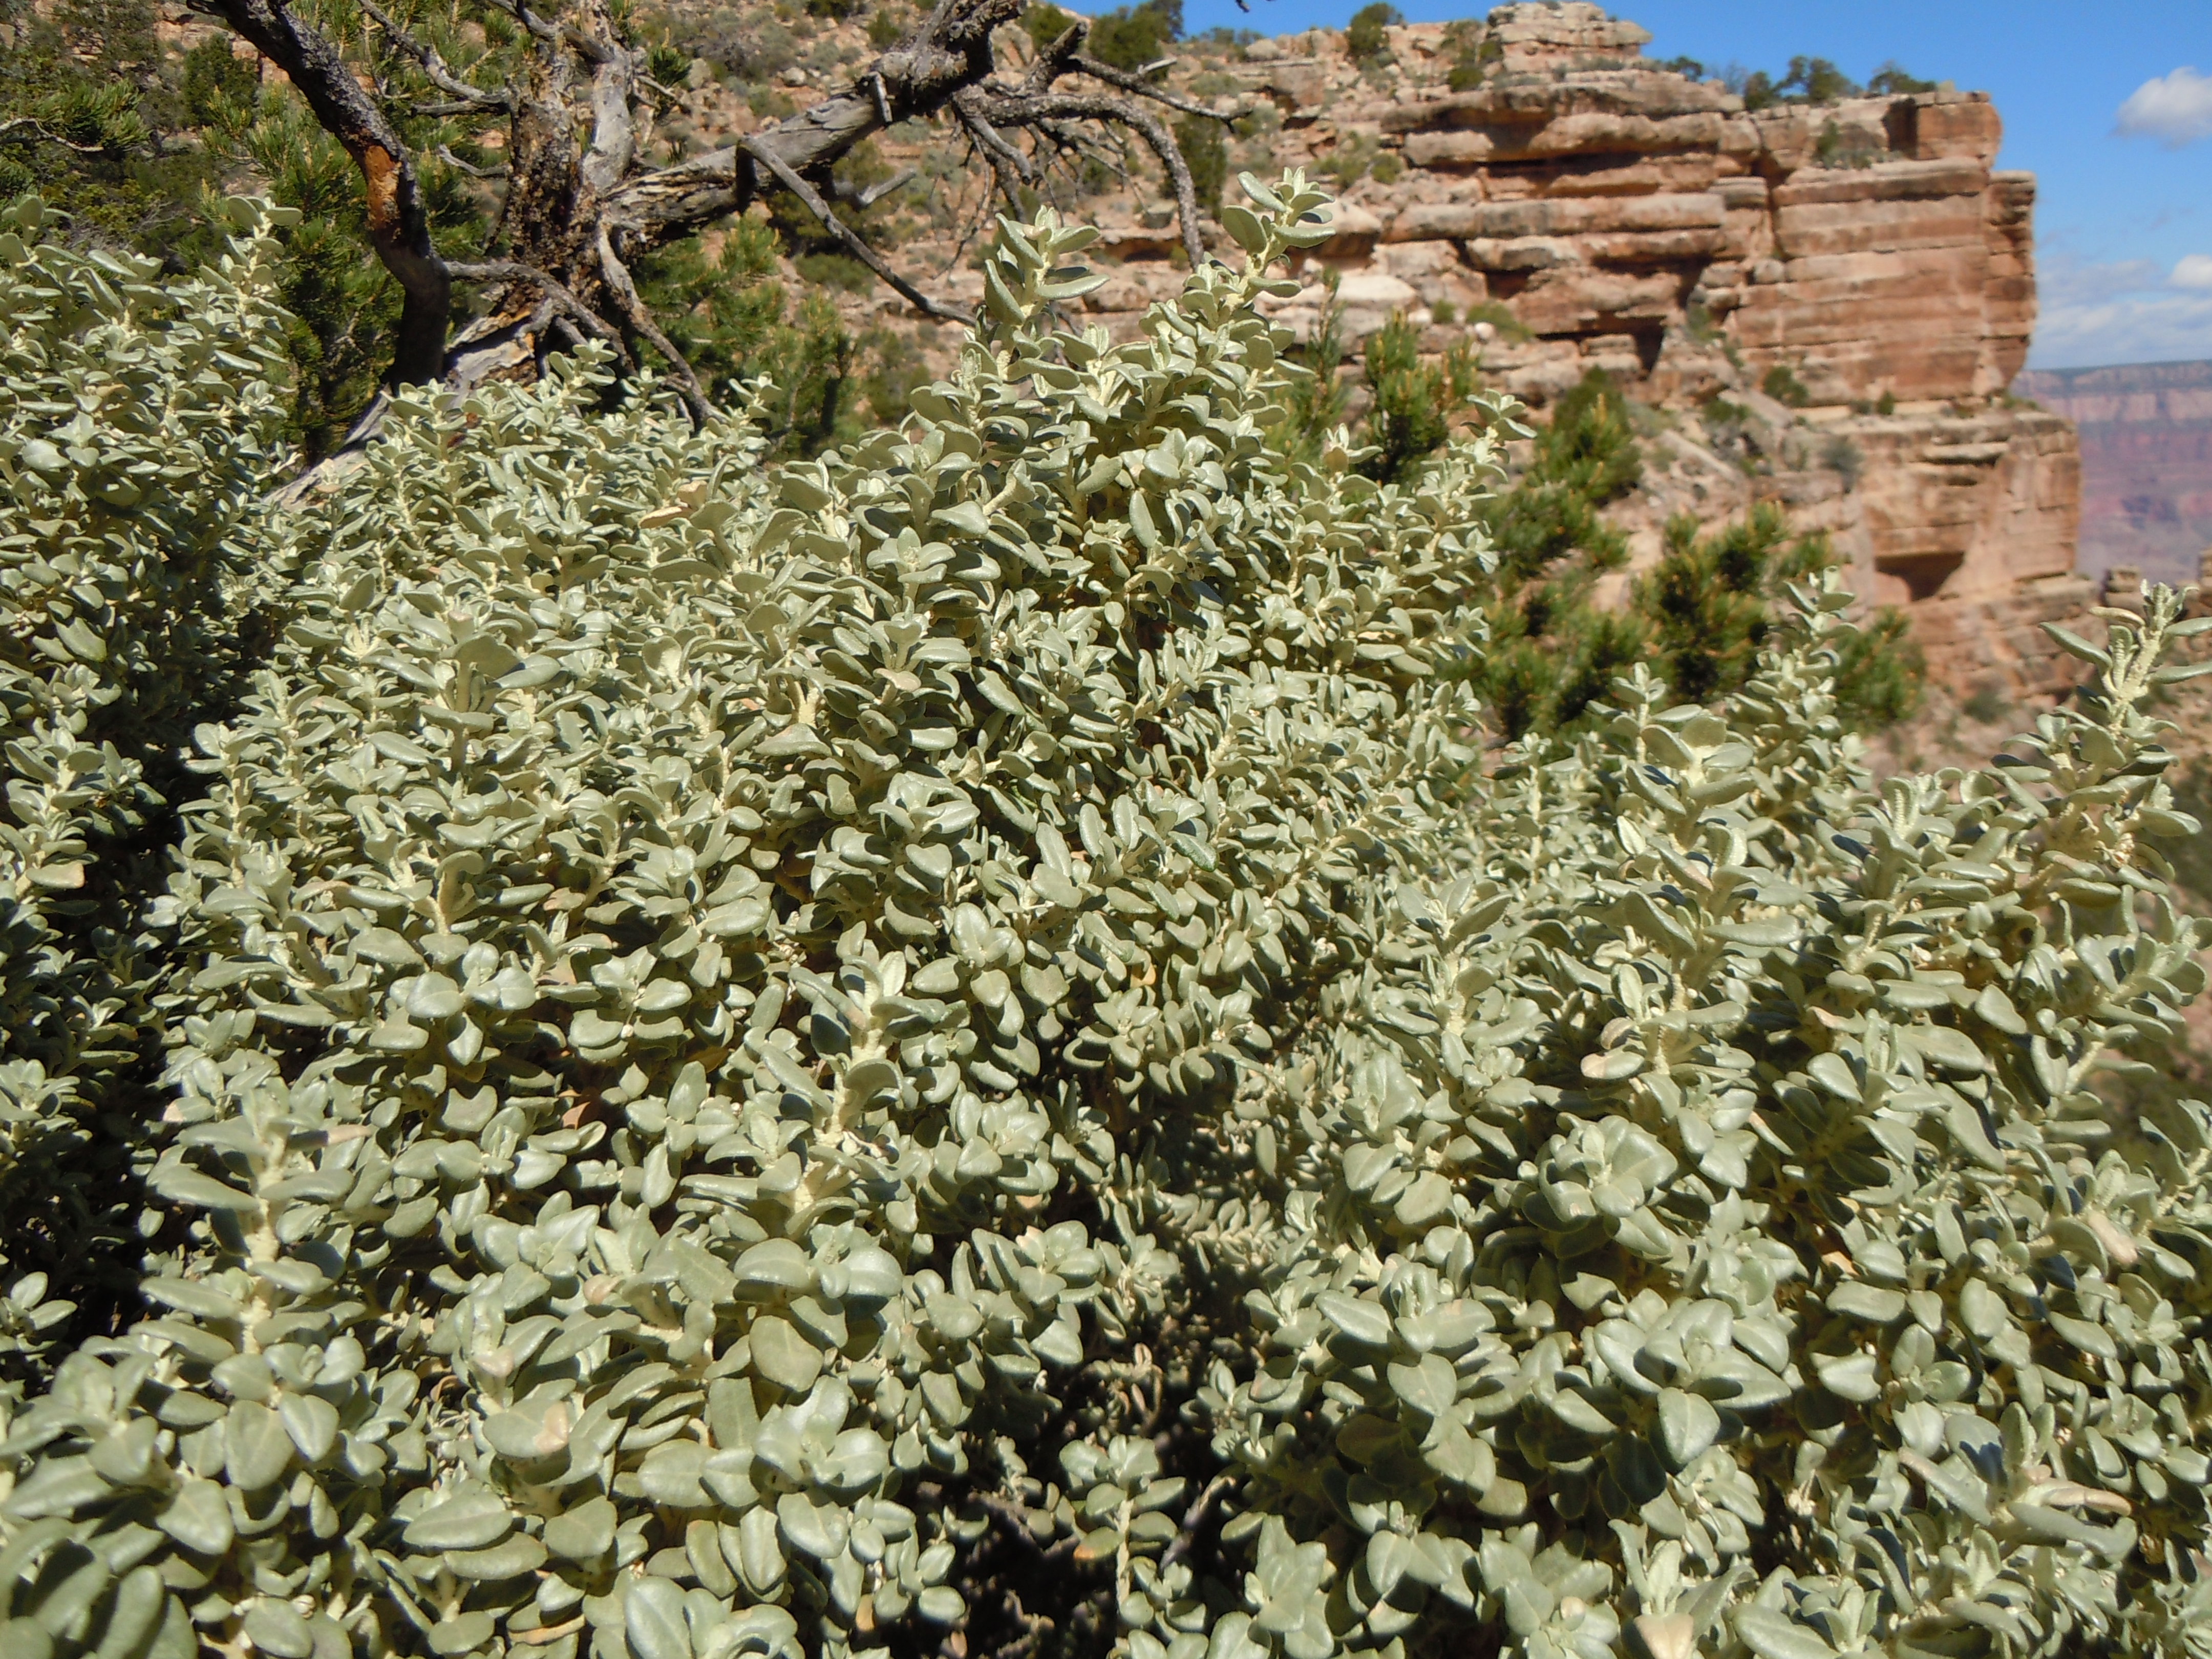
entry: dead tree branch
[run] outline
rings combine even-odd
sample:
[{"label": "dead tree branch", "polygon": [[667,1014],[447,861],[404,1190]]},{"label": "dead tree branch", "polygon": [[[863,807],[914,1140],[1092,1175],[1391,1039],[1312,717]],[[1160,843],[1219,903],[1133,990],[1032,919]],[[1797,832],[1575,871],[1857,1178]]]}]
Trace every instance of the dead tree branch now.
[{"label": "dead tree branch", "polygon": [[510,170],[504,164],[488,167],[480,167],[465,161],[453,153],[448,145],[440,144],[433,153],[443,162],[465,175],[481,181],[507,177]]},{"label": "dead tree branch", "polygon": [[987,118],[970,107],[965,94],[953,100],[952,108],[960,125],[969,135],[975,149],[987,159],[1000,193],[1012,211],[1020,211],[1019,185],[1030,182],[1034,177],[1030,162],[1003,137]]},{"label": "dead tree branch", "polygon": [[629,356],[618,331],[607,325],[571,289],[549,273],[510,259],[448,264],[448,275],[459,280],[536,283],[562,313],[574,319],[585,334],[613,345],[628,362]]},{"label": "dead tree branch", "polygon": [[779,155],[772,146],[748,138],[744,144],[747,153],[763,166],[805,206],[830,234],[916,308],[933,318],[964,324],[973,321],[967,312],[924,295],[884,260],[870,244],[842,223],[814,185]]},{"label": "dead tree branch", "polygon": [[1224,112],[1174,94],[1149,79],[1146,73],[1130,74],[1079,50],[1068,54],[1067,66],[1133,95],[1158,102],[1182,113],[1229,123],[1241,118],[1244,111]]},{"label": "dead tree branch", "polygon": [[[385,111],[383,79],[364,76],[330,37],[292,12],[294,0],[190,0],[254,46],[290,80],[322,126],[345,147],[364,179],[371,243],[405,296],[391,379],[396,385],[441,380],[457,388],[537,372],[549,353],[585,337],[653,346],[695,414],[709,410],[706,389],[641,295],[629,262],[709,227],[773,192],[788,192],[830,238],[925,317],[966,324],[965,308],[922,291],[836,205],[860,212],[913,178],[913,170],[866,190],[839,176],[838,165],[869,137],[903,121],[948,117],[988,161],[999,195],[1018,202],[1070,155],[1140,143],[1158,160],[1176,198],[1184,248],[1194,264],[1205,258],[1192,173],[1163,114],[1235,118],[1087,54],[1088,24],[1076,23],[1044,47],[1019,78],[999,78],[992,33],[1019,18],[1030,0],[940,0],[846,86],[738,142],[656,167],[647,162],[655,118],[672,94],[644,73],[645,57],[612,0],[466,0],[509,17],[521,30],[507,85],[486,85],[487,64],[453,64],[385,0],[362,2],[392,52],[377,59],[395,100],[445,115],[504,124],[503,169],[464,162],[442,143],[434,154],[474,179],[503,179],[491,246],[499,257],[449,268],[434,248],[415,161]],[[449,339],[455,277],[505,284],[489,309]]]},{"label": "dead tree branch", "polygon": [[864,188],[856,188],[848,179],[832,174],[829,193],[831,199],[851,204],[856,210],[863,210],[910,183],[919,173],[914,166],[907,166],[889,178]]},{"label": "dead tree branch", "polygon": [[372,0],[360,0],[363,9],[398,48],[414,59],[434,85],[456,100],[464,109],[513,112],[514,98],[508,91],[481,88],[455,75],[440,53],[433,47],[408,32]]},{"label": "dead tree branch", "polygon": [[599,264],[611,293],[632,328],[659,352],[667,363],[695,419],[703,422],[712,415],[712,407],[690,363],[654,322],[637,294],[631,275],[617,256],[606,227],[602,223],[597,238]]},{"label": "dead tree branch", "polygon": [[27,131],[30,135],[82,155],[98,155],[105,152],[106,146],[99,143],[83,143],[67,138],[33,117],[16,117],[0,122],[0,138],[20,130]]},{"label": "dead tree branch", "polygon": [[1195,185],[1187,163],[1171,132],[1156,116],[1132,100],[1097,94],[1053,92],[1036,94],[987,86],[975,88],[963,99],[963,105],[996,125],[1007,128],[1038,128],[1054,121],[1082,120],[1126,126],[1138,134],[1161,163],[1176,198],[1182,242],[1194,269],[1206,258],[1200,234]]}]

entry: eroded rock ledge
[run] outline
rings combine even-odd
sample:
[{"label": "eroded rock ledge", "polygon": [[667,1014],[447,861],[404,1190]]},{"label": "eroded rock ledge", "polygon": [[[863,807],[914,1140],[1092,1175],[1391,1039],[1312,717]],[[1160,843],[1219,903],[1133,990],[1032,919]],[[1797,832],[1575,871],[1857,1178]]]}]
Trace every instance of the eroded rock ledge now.
[{"label": "eroded rock ledge", "polygon": [[[1321,265],[1334,268],[1352,338],[1396,312],[1428,320],[1431,349],[1445,349],[1485,305],[1502,304],[1534,337],[1485,349],[1486,376],[1540,404],[1599,365],[1674,418],[1650,487],[1629,509],[1648,551],[1669,512],[1723,519],[1764,495],[1788,501],[1802,524],[1831,529],[1871,598],[1907,606],[1937,676],[1955,688],[2046,694],[2065,683],[2065,665],[2037,628],[2091,604],[2090,584],[2073,572],[2081,477],[2074,428],[2006,395],[2027,352],[2037,309],[2032,252],[2033,175],[1995,169],[2002,124],[1986,94],[1952,90],[1748,111],[1717,82],[1696,82],[1642,58],[1647,32],[1585,3],[1500,6],[1472,37],[1431,24],[1392,29],[1387,64],[1353,64],[1340,35],[1322,30],[1251,46],[1240,78],[1283,112],[1283,149],[1328,157],[1368,146],[1402,164],[1346,191],[1339,227],[1283,320],[1310,328],[1323,296]],[[1132,261],[1093,304],[1133,319],[1152,289],[1142,226],[1121,243]],[[1478,52],[1486,66],[1480,84],[1452,91],[1449,71]],[[1761,394],[1776,368],[1789,371],[1788,401]]]}]

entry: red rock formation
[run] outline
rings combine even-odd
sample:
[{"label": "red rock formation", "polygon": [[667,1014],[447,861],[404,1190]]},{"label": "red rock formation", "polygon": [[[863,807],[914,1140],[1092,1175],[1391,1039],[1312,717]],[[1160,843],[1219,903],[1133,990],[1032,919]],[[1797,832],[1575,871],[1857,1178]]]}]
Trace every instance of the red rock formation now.
[{"label": "red rock formation", "polygon": [[[1325,31],[1251,46],[1249,84],[1283,109],[1288,149],[1324,159],[1343,145],[1378,143],[1403,161],[1402,177],[1354,186],[1320,260],[1339,271],[1346,335],[1355,340],[1395,312],[1437,316],[1501,301],[1535,337],[1485,354],[1491,379],[1539,405],[1597,365],[1628,380],[1644,400],[1687,412],[1718,394],[1735,405],[1756,476],[1684,457],[1680,478],[1658,480],[1644,506],[1648,526],[1680,507],[1723,518],[1763,494],[1790,501],[1806,522],[1827,526],[1858,568],[1861,592],[1908,606],[1937,671],[1955,684],[2041,693],[2063,683],[2063,663],[2033,624],[2078,612],[2092,596],[2072,567],[2081,471],[2071,427],[2004,396],[2024,360],[2034,319],[2031,174],[1992,170],[2002,129],[1985,94],[1943,91],[1749,112],[1717,82],[1697,82],[1641,60],[1644,30],[1571,1],[1498,7],[1480,39],[1491,68],[1476,87],[1448,88],[1456,46],[1435,25],[1391,30],[1391,65],[1362,71]],[[1316,282],[1280,313],[1292,326],[1310,325],[1324,295]],[[1144,285],[1108,285],[1093,302],[1116,312],[1137,301]],[[1776,369],[1794,402],[1795,410],[1758,394]]]}]

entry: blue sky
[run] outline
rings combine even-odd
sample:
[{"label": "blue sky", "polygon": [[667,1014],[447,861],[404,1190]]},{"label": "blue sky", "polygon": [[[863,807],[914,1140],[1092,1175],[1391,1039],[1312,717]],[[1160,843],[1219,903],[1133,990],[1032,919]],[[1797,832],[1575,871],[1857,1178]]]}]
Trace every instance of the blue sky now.
[{"label": "blue sky", "polygon": [[[1856,80],[1893,58],[1916,75],[1991,93],[2006,124],[2001,166],[2034,171],[2040,182],[2037,218],[2042,312],[2032,363],[2050,368],[2212,357],[2212,0],[2113,0],[2096,5],[2027,0],[1632,0],[1613,9],[1653,32],[1646,53],[1780,72],[1793,54],[1830,58]],[[1341,27],[1361,0],[1255,0],[1244,13],[1231,0],[1186,0],[1186,27],[1194,31],[1221,24],[1278,33],[1321,25]],[[1462,0],[1396,0],[1414,21],[1485,15],[1488,7]]]}]

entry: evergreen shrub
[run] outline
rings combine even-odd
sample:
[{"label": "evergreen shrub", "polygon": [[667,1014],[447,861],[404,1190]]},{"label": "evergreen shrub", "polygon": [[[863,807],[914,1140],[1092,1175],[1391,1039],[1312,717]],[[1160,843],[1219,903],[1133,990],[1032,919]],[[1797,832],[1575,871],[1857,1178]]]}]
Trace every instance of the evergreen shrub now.
[{"label": "evergreen shrub", "polygon": [[2170,801],[2150,698],[2176,605],[2162,592],[2084,653],[2098,678],[1990,770],[1868,782],[1834,709],[1844,596],[1831,574],[1802,585],[1737,696],[1700,708],[1638,669],[1571,750],[1486,751],[1474,695],[1494,439],[1461,440],[1405,483],[1366,479],[1345,441],[1304,459],[1273,440],[1291,372],[1255,305],[1272,261],[1326,234],[1322,197],[1294,174],[1223,216],[1251,264],[1200,270],[1131,343],[1054,330],[1091,234],[1046,217],[999,233],[972,344],[902,429],[779,467],[741,420],[693,427],[647,382],[610,406],[602,358],[584,351],[538,386],[405,403],[361,468],[258,525],[258,558],[288,578],[281,636],[228,717],[201,725],[175,866],[145,925],[165,945],[166,1139],[147,1180],[185,1226],[155,1240],[142,1323],[86,1334],[0,1440],[0,1650],[38,1656],[718,1656],[1124,1651],[1139,1659],[1509,1653],[1537,1658],[2203,1651],[2212,1632],[2203,1565],[2212,1107],[2168,1102],[2116,1135],[2089,1080],[2176,1023],[2212,930],[2172,908],[2155,839],[2199,832]]},{"label": "evergreen shrub", "polygon": [[99,1304],[133,1299],[136,1244],[130,1166],[159,1060],[151,1000],[160,978],[139,933],[143,895],[163,878],[180,746],[240,659],[254,588],[239,534],[279,459],[288,378],[275,231],[288,216],[234,203],[230,252],[191,282],[163,281],[151,258],[75,248],[54,238],[61,217],[33,196],[0,206],[0,769],[9,819],[0,830],[0,1387],[33,1380],[82,1296]]},{"label": "evergreen shrub", "polygon": [[1346,52],[1353,61],[1364,64],[1380,59],[1388,52],[1388,28],[1404,23],[1403,15],[1383,0],[1376,0],[1356,11],[1346,24]]}]

